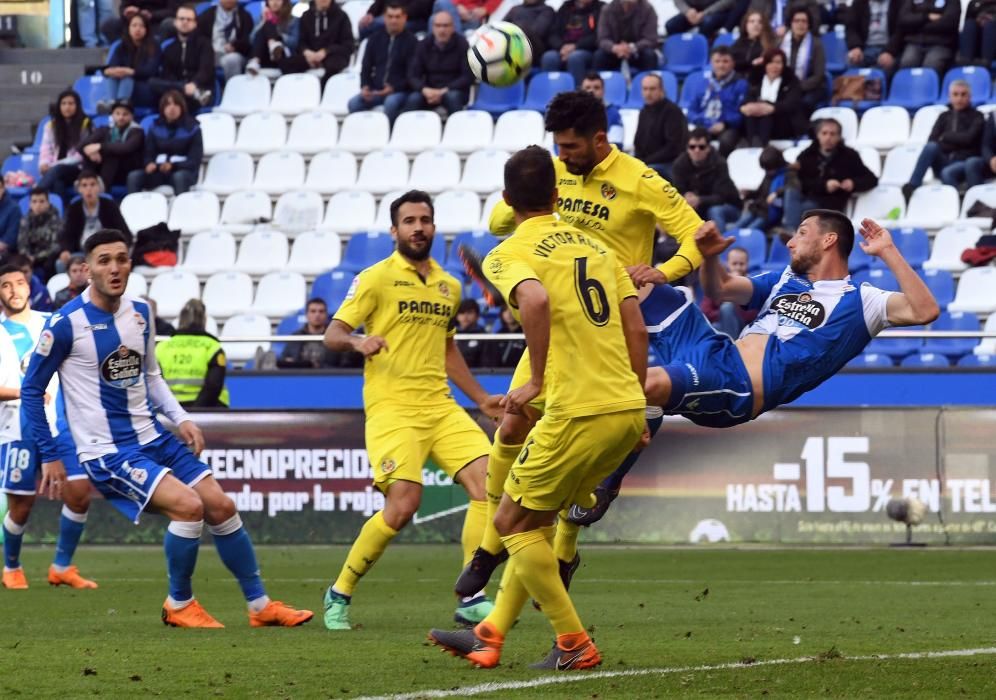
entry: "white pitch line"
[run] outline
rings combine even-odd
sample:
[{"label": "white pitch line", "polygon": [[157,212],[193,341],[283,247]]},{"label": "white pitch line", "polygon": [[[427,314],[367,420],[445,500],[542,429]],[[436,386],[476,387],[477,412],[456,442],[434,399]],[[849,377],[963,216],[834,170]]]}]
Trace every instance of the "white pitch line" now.
[{"label": "white pitch line", "polygon": [[[448,689],[430,689],[402,694],[362,697],[357,700],[419,700],[427,698],[461,697],[506,691],[533,689],[544,686],[586,682],[592,680],[626,677],[651,676],[730,670],[741,670],[757,667],[804,664],[818,661],[819,657],[800,657],[758,661],[748,664],[738,662],[709,665],[639,669],[620,671],[597,671],[558,675],[550,675],[531,680],[519,681],[493,682]],[[968,649],[854,656],[842,656],[841,660],[852,661],[915,660],[986,655],[996,655],[996,647],[985,647]]]},{"label": "white pitch line", "polygon": [[[962,581],[956,580],[948,581],[926,580],[922,581],[842,580],[824,580],[816,579],[794,580],[789,579],[769,580],[717,579],[709,577],[698,579],[647,579],[583,578],[572,581],[572,586],[588,585],[639,585],[643,584],[666,585],[789,585],[793,586],[806,585],[845,585],[920,587],[996,587],[996,580]],[[370,577],[363,580],[373,583],[438,583],[449,579],[429,578]],[[277,583],[326,583],[330,578],[301,577],[297,578],[276,577],[267,577],[265,581]],[[163,581],[164,577],[99,577],[100,581],[115,582],[150,582]]]}]

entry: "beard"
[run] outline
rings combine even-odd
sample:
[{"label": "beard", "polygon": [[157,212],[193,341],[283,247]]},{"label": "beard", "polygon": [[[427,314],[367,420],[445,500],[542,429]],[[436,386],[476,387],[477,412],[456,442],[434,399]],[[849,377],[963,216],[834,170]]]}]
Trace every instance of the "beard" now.
[{"label": "beard", "polygon": [[431,251],[432,237],[426,237],[426,242],[423,249],[418,249],[414,248],[407,243],[400,240],[397,241],[397,246],[399,253],[408,259],[421,262],[430,257]]},{"label": "beard", "polygon": [[811,254],[803,256],[802,255],[790,261],[790,267],[793,273],[799,276],[803,276],[807,275],[813,266],[819,262],[819,259],[816,255]]},{"label": "beard", "polygon": [[2,306],[7,315],[15,315],[24,311],[27,307],[29,301],[25,300],[21,301],[19,306],[13,306],[14,302],[4,302]]}]

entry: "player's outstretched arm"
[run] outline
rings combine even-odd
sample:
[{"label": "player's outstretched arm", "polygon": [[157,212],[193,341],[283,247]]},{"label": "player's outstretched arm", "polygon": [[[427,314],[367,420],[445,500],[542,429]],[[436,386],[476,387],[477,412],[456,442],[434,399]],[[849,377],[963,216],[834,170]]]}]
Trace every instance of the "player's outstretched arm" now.
[{"label": "player's outstretched arm", "polygon": [[710,221],[703,224],[696,233],[696,242],[705,257],[700,272],[700,280],[705,294],[717,303],[729,301],[742,305],[749,303],[752,297],[754,287],[749,278],[730,275],[719,261],[719,255],[734,242],[734,238],[724,238],[714,223]]},{"label": "player's outstretched arm", "polygon": [[502,412],[501,403],[502,395],[491,395],[487,393],[473,375],[453,338],[446,338],[446,354],[445,358],[447,375],[460,390],[477,405],[482,412],[490,418],[497,420],[501,418]]},{"label": "player's outstretched arm", "polygon": [[513,414],[521,414],[521,408],[537,397],[542,390],[549,348],[551,316],[549,298],[543,285],[537,279],[526,279],[519,283],[513,290],[514,297],[512,301],[518,305],[523,329],[530,355],[530,379],[525,385],[509,392],[501,403],[507,412]]},{"label": "player's outstretched arm", "polygon": [[641,386],[645,386],[648,362],[648,335],[645,322],[641,313],[639,303],[636,297],[627,297],[621,301],[619,305],[623,329],[632,368],[637,375]]},{"label": "player's outstretched arm", "polygon": [[890,232],[871,219],[863,219],[859,231],[864,239],[860,244],[863,251],[869,255],[882,258],[899,283],[901,293],[891,295],[888,300],[886,309],[888,322],[894,326],[903,326],[927,324],[935,320],[941,312],[938,303],[925,283],[904,258],[894,244]]},{"label": "player's outstretched arm", "polygon": [[357,336],[352,334],[354,329],[350,326],[338,319],[333,319],[325,331],[324,344],[328,349],[339,352],[360,352],[367,360],[382,351],[387,352],[388,347],[385,339],[379,336]]}]

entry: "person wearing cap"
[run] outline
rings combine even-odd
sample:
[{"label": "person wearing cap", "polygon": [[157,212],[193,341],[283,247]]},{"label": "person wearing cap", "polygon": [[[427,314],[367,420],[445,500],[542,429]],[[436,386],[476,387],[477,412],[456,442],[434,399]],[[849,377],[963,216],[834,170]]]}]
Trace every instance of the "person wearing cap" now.
[{"label": "person wearing cap", "polygon": [[98,172],[105,187],[109,188],[116,185],[125,185],[129,171],[141,169],[143,164],[144,132],[135,121],[131,105],[126,101],[119,100],[113,103],[111,110],[111,124],[95,129],[80,143],[80,150],[84,157],[86,168]]}]

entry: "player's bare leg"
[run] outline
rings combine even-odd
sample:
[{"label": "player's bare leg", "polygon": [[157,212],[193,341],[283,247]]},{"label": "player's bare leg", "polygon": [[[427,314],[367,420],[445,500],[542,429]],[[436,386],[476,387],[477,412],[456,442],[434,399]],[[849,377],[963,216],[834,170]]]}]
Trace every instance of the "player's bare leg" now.
[{"label": "player's bare leg", "polygon": [[9,494],[5,494],[7,502],[7,512],[3,520],[4,548],[4,564],[2,578],[2,586],[8,589],[25,589],[29,587],[20,562],[20,553],[23,533],[36,497],[32,494]]},{"label": "player's bare leg", "polygon": [[60,530],[53,564],[49,568],[47,580],[51,586],[66,585],[76,589],[94,589],[98,587],[97,583],[80,575],[78,567],[72,564],[74,554],[86,522],[90,501],[90,481],[84,478],[67,480],[63,489],[63,506],[60,518]]}]

